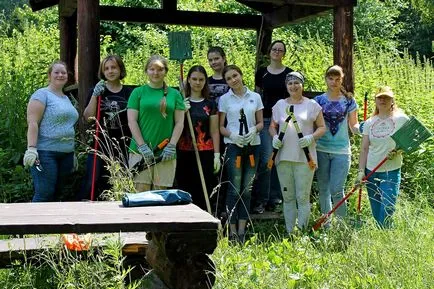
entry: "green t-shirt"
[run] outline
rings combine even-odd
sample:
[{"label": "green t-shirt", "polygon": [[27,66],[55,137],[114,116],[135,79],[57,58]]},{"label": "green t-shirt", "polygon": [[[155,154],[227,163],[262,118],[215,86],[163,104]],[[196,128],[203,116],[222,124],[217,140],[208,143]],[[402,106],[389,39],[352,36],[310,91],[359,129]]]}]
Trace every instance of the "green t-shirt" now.
[{"label": "green t-shirt", "polygon": [[[155,89],[148,85],[144,85],[133,90],[129,98],[127,108],[136,110],[139,112],[138,117],[138,124],[145,142],[153,149],[166,138],[171,138],[174,126],[174,118],[175,110],[183,110],[185,108],[181,94],[175,88],[168,87],[168,93],[166,97],[167,106],[166,111],[167,115],[165,119],[160,111],[160,102],[164,94],[163,88]],[[133,138],[130,145],[130,150],[137,152],[137,144]]]}]

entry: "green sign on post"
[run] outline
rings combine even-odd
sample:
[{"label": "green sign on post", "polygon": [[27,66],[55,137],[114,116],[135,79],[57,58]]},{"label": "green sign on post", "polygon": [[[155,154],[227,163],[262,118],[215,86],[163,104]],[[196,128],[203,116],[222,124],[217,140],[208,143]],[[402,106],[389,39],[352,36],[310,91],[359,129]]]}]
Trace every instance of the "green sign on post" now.
[{"label": "green sign on post", "polygon": [[170,60],[177,60],[182,62],[183,60],[192,58],[191,39],[191,31],[180,31],[178,32],[169,32],[168,36],[169,42],[170,56]]}]

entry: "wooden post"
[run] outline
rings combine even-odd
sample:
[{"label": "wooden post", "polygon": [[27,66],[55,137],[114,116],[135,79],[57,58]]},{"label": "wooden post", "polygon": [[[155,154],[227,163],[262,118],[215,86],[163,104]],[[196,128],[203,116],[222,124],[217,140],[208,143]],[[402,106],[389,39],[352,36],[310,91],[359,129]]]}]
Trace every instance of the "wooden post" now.
[{"label": "wooden post", "polygon": [[257,37],[256,58],[255,71],[259,69],[264,63],[265,60],[268,55],[268,49],[271,44],[272,36],[273,29],[270,27],[264,25],[264,22],[263,25],[261,29],[257,31]]},{"label": "wooden post", "polygon": [[215,282],[215,266],[212,260],[207,255],[212,254],[217,246],[217,240],[218,238],[216,230],[188,232],[173,232],[165,233],[159,232],[147,233],[146,238],[150,241],[146,253],[146,260],[160,280],[164,282],[167,287],[171,289],[201,289],[212,288]]},{"label": "wooden post", "polygon": [[353,29],[353,6],[339,6],[334,8],[334,25],[333,29],[334,41],[334,64],[340,65],[343,69],[345,74],[344,83],[345,88],[350,92],[354,92],[354,82],[353,59],[353,46],[354,42]]},{"label": "wooden post", "polygon": [[76,11],[70,16],[62,16],[60,12],[60,6],[59,9],[59,18],[60,40],[60,59],[66,63],[70,72],[68,80],[68,85],[76,83],[77,79],[75,72],[75,60],[77,52],[77,15]]},{"label": "wooden post", "polygon": [[[100,13],[99,0],[78,0],[77,6],[78,30],[78,93],[80,112],[81,115],[84,110],[87,96],[91,87],[96,84],[100,60],[99,27]],[[81,121],[79,127],[81,133],[84,134],[84,127]]]}]

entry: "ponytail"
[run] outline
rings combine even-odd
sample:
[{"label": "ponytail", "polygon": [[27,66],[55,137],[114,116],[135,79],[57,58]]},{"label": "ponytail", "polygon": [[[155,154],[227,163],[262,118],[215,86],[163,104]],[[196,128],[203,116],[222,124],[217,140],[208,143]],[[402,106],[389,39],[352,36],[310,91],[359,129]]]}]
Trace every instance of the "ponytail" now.
[{"label": "ponytail", "polygon": [[163,82],[163,97],[160,102],[160,113],[162,114],[163,118],[166,118],[167,116],[166,110],[167,106],[167,100],[168,88],[165,82]]}]

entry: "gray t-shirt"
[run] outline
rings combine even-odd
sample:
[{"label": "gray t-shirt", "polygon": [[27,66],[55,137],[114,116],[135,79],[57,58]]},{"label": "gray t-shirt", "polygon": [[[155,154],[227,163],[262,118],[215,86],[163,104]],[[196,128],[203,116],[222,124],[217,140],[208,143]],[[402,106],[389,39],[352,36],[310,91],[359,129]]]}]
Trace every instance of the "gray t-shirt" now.
[{"label": "gray t-shirt", "polygon": [[70,152],[74,151],[75,137],[75,133],[74,126],[77,121],[79,116],[77,111],[67,96],[58,96],[53,93],[47,88],[38,89],[29,99],[39,101],[46,106],[39,127],[37,149],[42,150],[62,152]]}]

